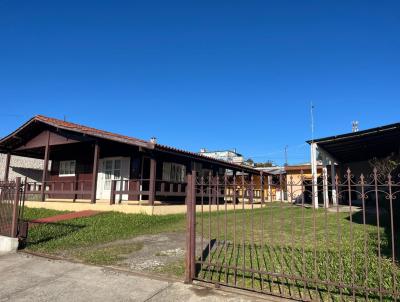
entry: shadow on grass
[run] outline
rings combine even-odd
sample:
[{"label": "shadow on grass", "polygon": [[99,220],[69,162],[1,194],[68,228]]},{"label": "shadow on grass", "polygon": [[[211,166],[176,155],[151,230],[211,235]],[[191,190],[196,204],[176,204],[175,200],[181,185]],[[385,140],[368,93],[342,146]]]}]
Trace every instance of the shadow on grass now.
[{"label": "shadow on grass", "polygon": [[[375,207],[366,207],[365,212],[361,211],[349,215],[346,219],[355,223],[363,225],[364,224],[377,227],[373,230],[366,231],[368,236],[372,238],[375,243],[375,249],[381,248],[380,249],[382,256],[390,258],[400,259],[400,204],[398,203],[393,205],[393,210],[392,214],[387,204],[377,212]],[[378,229],[378,217],[379,219],[379,227],[384,229],[382,233]],[[380,241],[378,239],[378,232],[380,232]],[[379,247],[378,242],[380,242],[380,247]],[[393,222],[393,228],[391,227]]]},{"label": "shadow on grass", "polygon": [[33,248],[39,245],[50,241],[59,239],[66,236],[70,236],[72,233],[77,232],[82,229],[86,227],[86,225],[71,224],[56,222],[58,223],[53,223],[37,224],[29,226],[28,237],[25,243],[22,247],[25,248]]},{"label": "shadow on grass", "polygon": [[[197,279],[219,284],[290,297],[303,300],[340,301],[359,299],[380,300],[379,285],[383,287],[382,299],[390,299],[394,292],[391,262],[382,264],[382,272],[385,277],[381,285],[378,276],[378,260],[374,252],[359,258],[355,261],[349,257],[350,250],[339,250],[327,247],[317,250],[286,246],[277,244],[273,246],[269,244],[263,246],[255,244],[234,245],[230,242],[219,241],[213,238],[202,252],[204,264],[197,264]],[[367,273],[365,269],[368,264]]]}]

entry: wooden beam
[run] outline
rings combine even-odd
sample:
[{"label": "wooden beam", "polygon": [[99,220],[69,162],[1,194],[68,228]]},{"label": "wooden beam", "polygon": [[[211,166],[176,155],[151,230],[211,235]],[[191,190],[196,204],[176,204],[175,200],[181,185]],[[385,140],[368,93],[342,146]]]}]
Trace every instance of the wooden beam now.
[{"label": "wooden beam", "polygon": [[50,148],[49,144],[50,140],[50,132],[48,132],[47,135],[47,141],[45,147],[44,161],[42,177],[41,196],[41,201],[45,201],[45,191],[47,178],[48,172],[48,165]]},{"label": "wooden beam", "polygon": [[95,143],[94,152],[93,164],[92,177],[92,184],[91,199],[91,203],[96,203],[97,186],[98,170],[99,162],[99,158],[100,148],[98,142]]},{"label": "wooden beam", "polygon": [[186,187],[186,192],[185,203],[186,205],[189,200],[190,196],[189,191],[191,189],[189,185],[189,176],[192,175],[192,172],[194,168],[194,163],[192,160],[190,163],[186,165],[186,180],[187,184]]},{"label": "wooden beam", "polygon": [[4,181],[8,181],[9,175],[9,169],[11,157],[11,154],[9,153],[7,153],[6,156],[5,168],[4,175]]},{"label": "wooden beam", "polygon": [[155,198],[156,172],[156,161],[154,157],[153,156],[150,160],[150,171],[149,190],[149,203],[150,205],[154,205]]}]

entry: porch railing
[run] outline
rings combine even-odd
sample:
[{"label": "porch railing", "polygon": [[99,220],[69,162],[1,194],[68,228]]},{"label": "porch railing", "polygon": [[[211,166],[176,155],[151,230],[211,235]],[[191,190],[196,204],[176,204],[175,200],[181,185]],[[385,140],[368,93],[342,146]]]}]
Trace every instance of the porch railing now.
[{"label": "porch railing", "polygon": [[[66,197],[71,197],[75,200],[79,196],[87,196],[91,194],[92,185],[92,181],[84,180],[70,180],[68,181],[47,181],[43,184],[45,185],[44,194],[48,195],[51,199],[51,197],[57,198],[65,196]],[[25,194],[30,195],[38,195],[42,194],[43,183],[39,182],[27,182],[26,185]]]},{"label": "porch railing", "polygon": [[[133,179],[129,180],[112,180],[111,186],[110,203],[113,204],[117,201],[121,202],[123,198],[123,195],[128,195],[128,200],[149,200],[152,193],[151,190],[152,185],[150,179]],[[187,182],[179,182],[160,180],[155,180],[154,187],[154,197],[186,197],[186,190]]]}]

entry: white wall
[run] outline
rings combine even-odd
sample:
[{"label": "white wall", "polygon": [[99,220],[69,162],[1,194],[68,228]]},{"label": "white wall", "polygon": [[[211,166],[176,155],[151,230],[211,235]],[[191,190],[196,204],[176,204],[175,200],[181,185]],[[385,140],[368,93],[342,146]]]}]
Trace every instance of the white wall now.
[{"label": "white wall", "polygon": [[[40,182],[42,177],[43,165],[43,160],[29,158],[25,157],[17,156],[12,155],[11,157],[9,173],[9,180],[13,180],[17,177],[25,178],[25,175],[28,179],[28,181],[36,181]],[[0,154],[0,180],[3,180],[5,170],[6,158],[6,154]],[[51,167],[50,161],[48,166]]]}]

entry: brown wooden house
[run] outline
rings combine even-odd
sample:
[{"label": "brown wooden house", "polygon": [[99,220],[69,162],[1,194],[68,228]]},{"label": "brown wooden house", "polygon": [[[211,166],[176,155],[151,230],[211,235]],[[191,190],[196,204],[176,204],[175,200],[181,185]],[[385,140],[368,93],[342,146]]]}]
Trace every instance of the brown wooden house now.
[{"label": "brown wooden house", "polygon": [[7,154],[4,178],[8,179],[9,162],[12,155],[16,155],[33,158],[44,159],[42,182],[28,182],[25,189],[28,196],[38,196],[39,200],[52,199],[86,199],[94,203],[98,200],[122,201],[133,200],[142,200],[154,205],[155,200],[165,202],[184,202],[186,194],[186,176],[196,170],[197,175],[213,175],[224,174],[227,170],[244,172],[248,175],[256,175],[260,172],[250,167],[242,166],[159,144],[154,141],[148,141],[96,129],[56,119],[39,115],[32,118],[12,133],[0,140],[0,152]]}]

